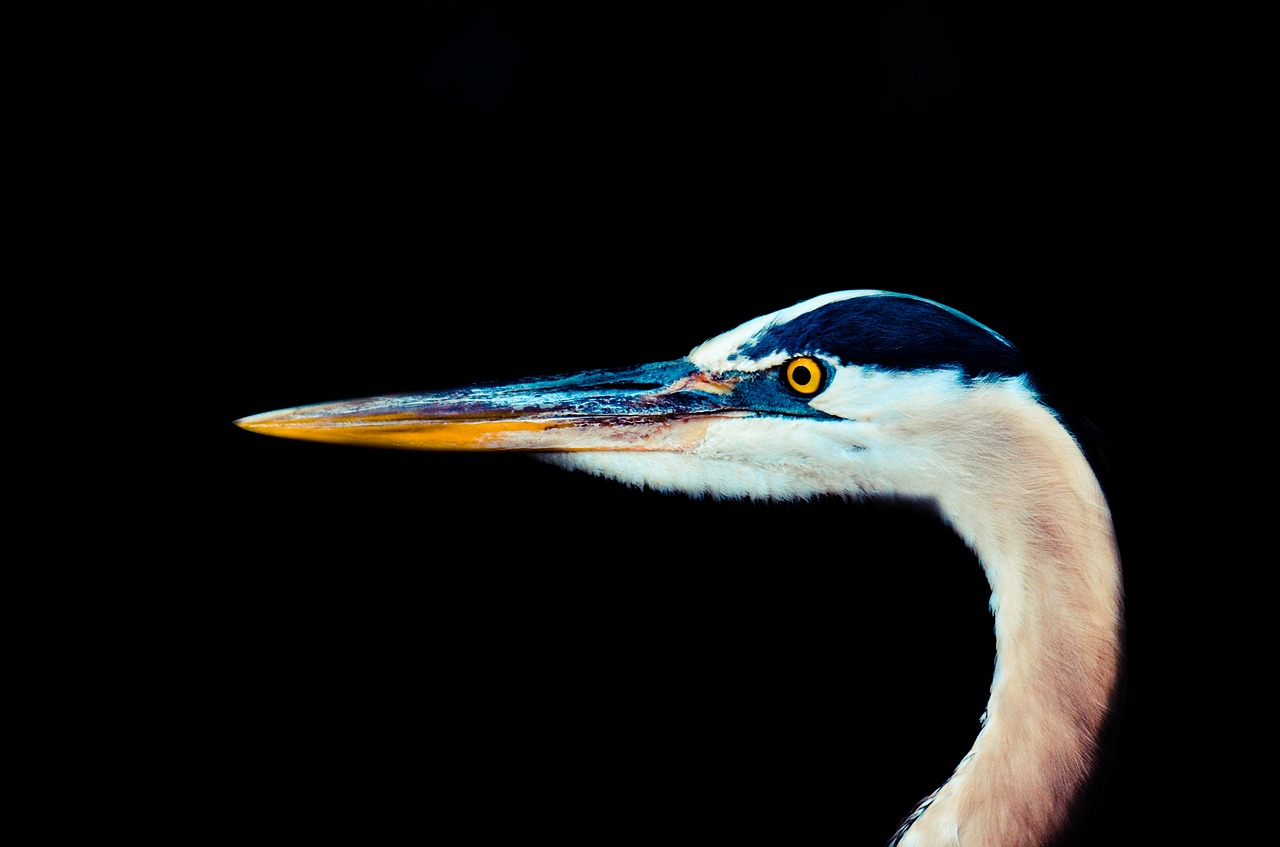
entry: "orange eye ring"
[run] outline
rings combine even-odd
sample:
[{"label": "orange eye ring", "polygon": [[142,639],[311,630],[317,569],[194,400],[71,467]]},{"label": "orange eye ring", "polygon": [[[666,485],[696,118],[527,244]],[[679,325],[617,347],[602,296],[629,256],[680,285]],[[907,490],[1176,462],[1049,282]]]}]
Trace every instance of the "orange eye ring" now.
[{"label": "orange eye ring", "polygon": [[787,362],[784,372],[787,386],[801,395],[811,396],[819,392],[823,385],[824,370],[819,362],[810,357],[799,357]]}]

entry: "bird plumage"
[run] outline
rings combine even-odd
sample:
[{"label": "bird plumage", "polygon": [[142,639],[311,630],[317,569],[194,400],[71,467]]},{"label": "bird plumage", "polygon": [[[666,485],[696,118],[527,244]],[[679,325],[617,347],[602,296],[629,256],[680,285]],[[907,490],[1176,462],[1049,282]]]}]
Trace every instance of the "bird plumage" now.
[{"label": "bird plumage", "polygon": [[789,500],[826,496],[903,498],[933,503],[944,521],[977,553],[991,588],[998,659],[982,730],[951,778],[906,819],[891,843],[903,847],[1038,847],[1066,826],[1073,802],[1089,775],[1120,669],[1121,594],[1119,561],[1106,500],[1077,442],[1036,393],[1020,353],[1001,335],[949,307],[910,295],[861,290],[827,294],[755,319],[697,346],[683,359],[616,371],[599,371],[428,395],[404,395],[284,410],[239,421],[248,428],[287,437],[425,449],[501,449],[526,451],[566,469],[589,472],[635,486],[699,496]]}]

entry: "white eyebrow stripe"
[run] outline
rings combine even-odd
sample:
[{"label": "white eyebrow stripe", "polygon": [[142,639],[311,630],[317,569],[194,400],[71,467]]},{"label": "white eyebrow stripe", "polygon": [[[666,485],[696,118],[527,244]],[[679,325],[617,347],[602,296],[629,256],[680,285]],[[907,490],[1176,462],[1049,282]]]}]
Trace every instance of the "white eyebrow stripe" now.
[{"label": "white eyebrow stripe", "polygon": [[831,303],[863,296],[880,296],[890,293],[881,290],[861,289],[827,293],[762,316],[752,319],[733,329],[705,341],[690,352],[687,358],[694,364],[710,372],[718,372],[737,368],[733,361],[735,354],[772,327],[787,322]]}]

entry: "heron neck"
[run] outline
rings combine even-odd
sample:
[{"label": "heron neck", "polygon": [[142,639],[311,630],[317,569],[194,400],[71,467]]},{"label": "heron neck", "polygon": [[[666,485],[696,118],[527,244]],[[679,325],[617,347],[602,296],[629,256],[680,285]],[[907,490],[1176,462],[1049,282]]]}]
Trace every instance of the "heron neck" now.
[{"label": "heron neck", "polygon": [[996,667],[982,730],[950,780],[923,804],[896,843],[906,847],[957,845],[971,847],[1040,847],[1062,828],[1094,764],[1098,736],[1110,708],[1119,670],[1121,599],[1119,562],[1109,513],[1099,485],[1074,440],[1043,407],[977,415],[970,425],[1001,430],[973,438],[951,440],[950,445],[1002,443],[1013,447],[997,456],[965,452],[964,446],[949,446],[945,465],[962,471],[938,502],[944,517],[977,553],[991,587],[997,650]]}]

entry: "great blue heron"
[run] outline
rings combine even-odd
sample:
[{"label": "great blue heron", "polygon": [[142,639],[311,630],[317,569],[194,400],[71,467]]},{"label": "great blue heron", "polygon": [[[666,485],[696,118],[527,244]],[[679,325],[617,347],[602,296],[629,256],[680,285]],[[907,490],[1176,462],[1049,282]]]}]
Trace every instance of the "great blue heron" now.
[{"label": "great blue heron", "polygon": [[530,452],[551,463],[644,487],[699,496],[788,500],[827,495],[927,500],[978,556],[990,586],[998,656],[982,728],[950,778],[908,815],[890,843],[902,847],[1033,847],[1049,843],[1067,826],[1074,803],[1089,779],[1120,674],[1122,613],[1120,565],[1110,514],[1100,485],[1073,436],[1036,393],[1021,353],[995,331],[942,304],[907,294],[861,290],[829,293],[757,318],[701,344],[681,359],[631,368],[481,385],[441,393],[394,395],[292,408],[239,419],[237,424],[255,432],[305,440],[427,450],[509,450]]}]

